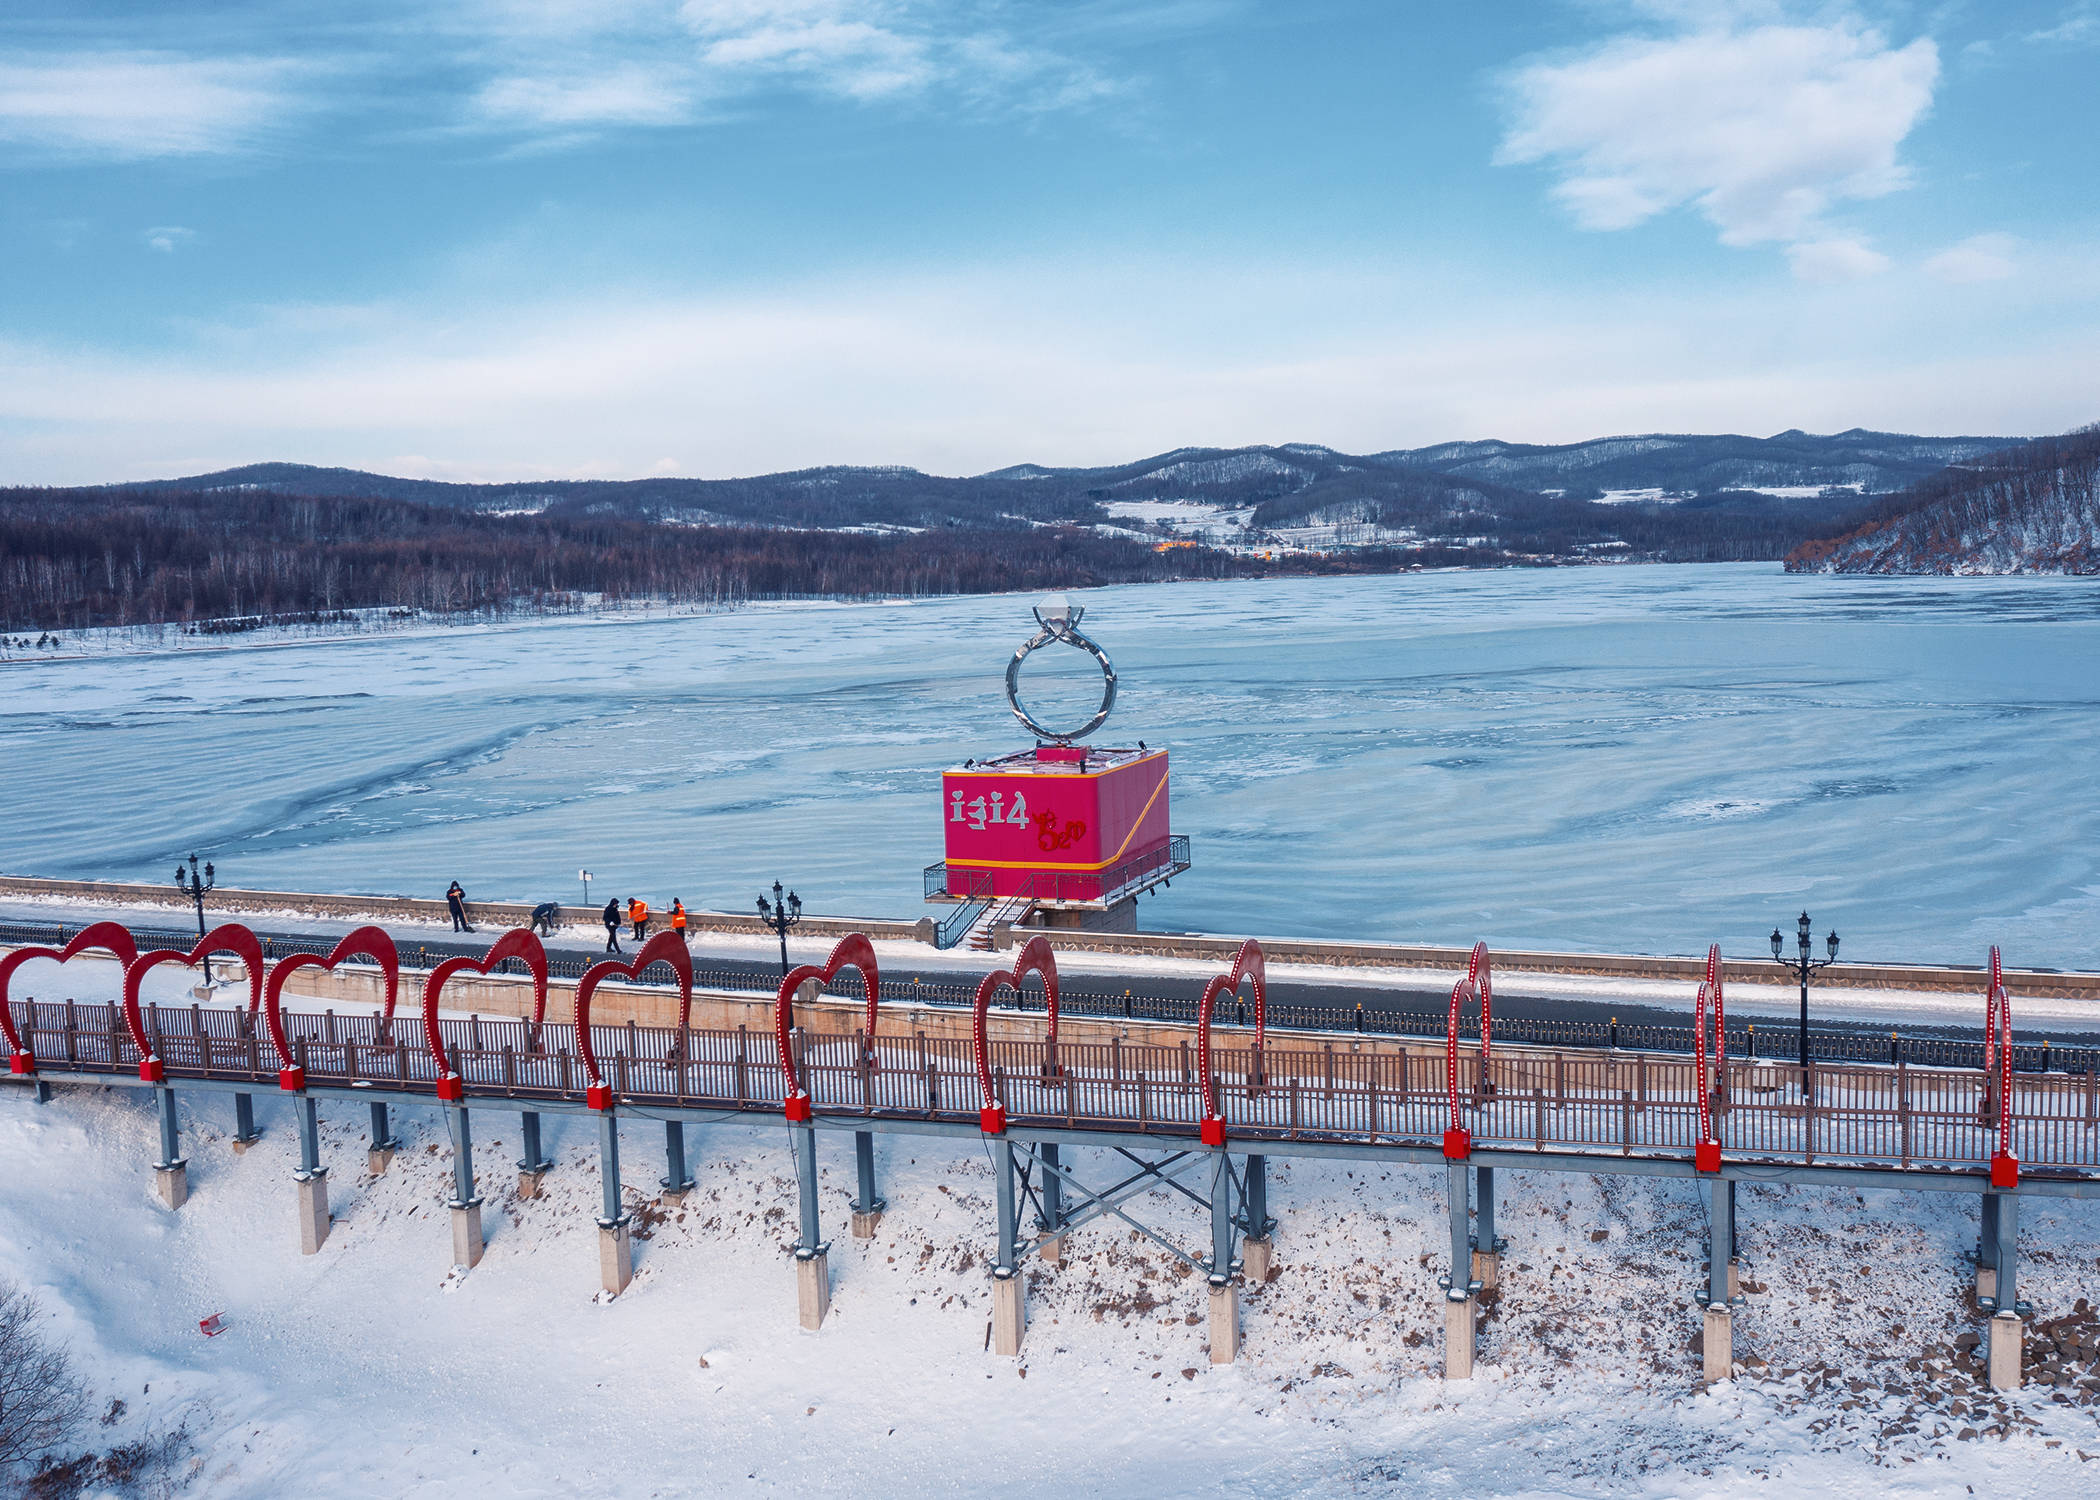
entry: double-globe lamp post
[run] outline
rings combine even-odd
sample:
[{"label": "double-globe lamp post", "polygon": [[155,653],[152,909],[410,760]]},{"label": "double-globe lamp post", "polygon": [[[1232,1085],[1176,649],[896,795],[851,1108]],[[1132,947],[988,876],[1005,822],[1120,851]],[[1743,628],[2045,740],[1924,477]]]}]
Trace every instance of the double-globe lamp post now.
[{"label": "double-globe lamp post", "polygon": [[782,884],[777,881],[773,884],[771,901],[763,894],[758,898],[757,905],[761,920],[779,935],[781,974],[784,979],[789,971],[787,948],[787,932],[800,922],[802,902],[793,891],[783,892]]},{"label": "double-globe lamp post", "polygon": [[[180,890],[194,901],[198,936],[201,941],[206,931],[203,900],[205,893],[215,888],[215,869],[209,861],[204,864],[201,879],[198,873],[198,856],[193,853],[188,857],[187,870],[180,862],[175,869],[174,882]],[[209,954],[203,957],[203,975],[205,986],[213,983]]]},{"label": "double-globe lamp post", "polygon": [[1769,939],[1774,960],[1795,973],[1799,983],[1799,1060],[1802,1073],[1802,1086],[1805,1098],[1810,1086],[1810,1048],[1808,1024],[1808,988],[1811,974],[1835,963],[1841,941],[1833,929],[1826,938],[1827,957],[1817,960],[1812,957],[1812,922],[1805,910],[1797,922],[1797,955],[1790,957],[1785,955],[1783,934],[1776,927]]}]

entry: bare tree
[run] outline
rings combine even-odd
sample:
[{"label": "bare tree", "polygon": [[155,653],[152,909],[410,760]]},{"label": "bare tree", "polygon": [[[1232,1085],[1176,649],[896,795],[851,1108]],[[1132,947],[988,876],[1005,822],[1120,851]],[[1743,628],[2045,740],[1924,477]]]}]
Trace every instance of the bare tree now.
[{"label": "bare tree", "polygon": [[40,1326],[45,1316],[38,1299],[15,1283],[0,1278],[0,1476],[29,1463],[62,1444],[86,1414],[86,1393],[63,1346],[50,1343]]}]

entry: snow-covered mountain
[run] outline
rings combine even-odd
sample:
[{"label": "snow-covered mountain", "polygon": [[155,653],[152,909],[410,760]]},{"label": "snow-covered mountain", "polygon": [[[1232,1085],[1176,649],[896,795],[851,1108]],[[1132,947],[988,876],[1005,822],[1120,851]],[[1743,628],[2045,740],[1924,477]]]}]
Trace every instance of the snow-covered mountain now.
[{"label": "snow-covered mountain", "polygon": [[2060,438],[2039,440],[1990,455],[1978,462],[1950,469],[1885,504],[1855,529],[1833,540],[1805,542],[1786,559],[1791,571],[1975,574],[2100,574],[2100,497],[2096,497],[2096,477],[2100,477],[2100,427],[2090,427]]},{"label": "snow-covered mountain", "polygon": [[1669,493],[1712,494],[1729,490],[1795,491],[1845,488],[1868,495],[1901,490],[1951,464],[1969,461],[2018,441],[2001,437],[1924,437],[1853,429],[1832,435],[1814,435],[1794,428],[1765,439],[1739,435],[1651,434],[1607,437],[1566,445],[1538,446],[1496,441],[1460,442],[1378,454],[1378,460],[1525,488],[1563,490],[1572,497],[1595,498],[1615,492],[1660,489]]}]

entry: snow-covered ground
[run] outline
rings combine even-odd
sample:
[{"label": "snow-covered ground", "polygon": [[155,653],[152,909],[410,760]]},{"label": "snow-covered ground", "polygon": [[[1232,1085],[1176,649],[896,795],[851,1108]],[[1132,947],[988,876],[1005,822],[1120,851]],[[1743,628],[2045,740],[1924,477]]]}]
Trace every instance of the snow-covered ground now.
[{"label": "snow-covered ground", "polygon": [[[183,1101],[192,1200],[172,1215],[151,1196],[154,1123],[147,1099],[126,1091],[66,1090],[42,1109],[15,1088],[0,1092],[0,1268],[40,1292],[116,1420],[81,1437],[98,1448],[186,1428],[174,1469],[192,1494],[217,1496],[839,1494],[1363,1495],[2070,1495],[2090,1490],[2100,1438],[2090,1392],[2075,1385],[1994,1399],[1955,1343],[1979,1326],[1963,1296],[1974,1202],[1943,1195],[1745,1187],[1739,1204],[1748,1307],[1738,1315],[1739,1380],[1701,1391],[1693,1347],[1704,1212],[1696,1185],[1503,1173],[1504,1289],[1482,1324],[1480,1377],[1465,1385],[1439,1379],[1444,1177],[1439,1170],[1272,1162],[1278,1271],[1245,1297],[1245,1357],[1225,1370],[1208,1365],[1202,1280],[1119,1226],[1078,1231],[1063,1268],[1030,1263],[1028,1336],[1018,1361],[986,1354],[993,1182],[981,1147],[881,1137],[877,1160],[889,1208],[874,1241],[847,1237],[851,1153],[827,1136],[822,1209],[832,1245],[834,1311],[820,1334],[795,1328],[792,1165],[779,1128],[720,1127],[688,1132],[697,1191],[668,1213],[646,1204],[661,1166],[653,1126],[631,1119],[622,1136],[627,1199],[640,1227],[636,1282],[615,1302],[597,1296],[595,1147],[590,1123],[547,1117],[547,1146],[559,1164],[539,1200],[514,1198],[515,1119],[476,1112],[488,1255],[471,1273],[450,1269],[448,1149],[436,1111],[396,1109],[406,1148],[383,1178],[364,1174],[363,1110],[328,1106],[323,1141],[336,1224],[320,1255],[299,1256],[293,1214],[294,1130],[276,1100],[259,1100],[265,1139],[236,1159],[224,1096]],[[2028,1205],[2022,1217],[2023,1292],[2058,1332],[2091,1340],[2096,1205]],[[1156,1197],[1141,1215],[1189,1244],[1203,1237],[1200,1209]],[[228,1331],[207,1341],[196,1322],[216,1312]]]}]

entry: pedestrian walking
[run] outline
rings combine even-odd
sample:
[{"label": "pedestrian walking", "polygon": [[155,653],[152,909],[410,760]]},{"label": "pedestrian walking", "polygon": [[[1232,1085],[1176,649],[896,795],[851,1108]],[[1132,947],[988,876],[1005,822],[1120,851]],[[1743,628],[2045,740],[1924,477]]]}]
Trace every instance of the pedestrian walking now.
[{"label": "pedestrian walking", "polygon": [[682,940],[685,936],[688,924],[687,914],[680,899],[674,897],[670,912],[670,926]]},{"label": "pedestrian walking", "polygon": [[461,885],[455,880],[449,886],[446,896],[455,932],[471,932],[475,930],[467,920],[465,909],[465,893]]},{"label": "pedestrian walking", "polygon": [[602,917],[607,934],[605,952],[621,953],[619,939],[621,922],[620,907],[617,899],[609,899],[603,910]]},{"label": "pedestrian walking", "polygon": [[646,938],[649,919],[649,909],[647,903],[639,898],[629,898],[628,915],[632,928],[633,937],[638,943]]},{"label": "pedestrian walking", "polygon": [[549,936],[559,921],[560,913],[560,903],[549,901],[541,903],[533,909],[530,919],[532,929],[542,937]]}]

